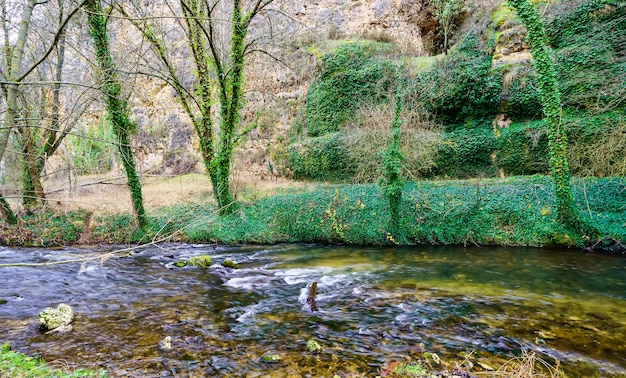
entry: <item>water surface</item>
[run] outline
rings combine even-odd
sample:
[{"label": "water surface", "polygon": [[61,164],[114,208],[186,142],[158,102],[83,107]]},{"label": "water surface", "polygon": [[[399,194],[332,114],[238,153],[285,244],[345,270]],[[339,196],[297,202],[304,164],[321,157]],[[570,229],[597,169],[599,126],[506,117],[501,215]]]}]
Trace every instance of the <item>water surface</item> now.
[{"label": "water surface", "polygon": [[[40,354],[48,360],[62,360],[70,366],[106,368],[112,376],[160,377],[245,376],[376,376],[391,362],[419,358],[424,351],[437,353],[447,361],[461,361],[459,355],[472,353],[472,360],[496,366],[526,350],[534,350],[550,363],[557,358],[570,376],[626,377],[626,259],[567,251],[524,249],[439,247],[379,248],[332,247],[309,245],[283,245],[267,247],[227,247],[173,245],[139,249],[130,257],[39,267],[0,267],[0,299],[8,302],[0,305],[0,342],[9,342],[16,350]],[[42,334],[37,330],[36,317],[43,308],[63,302],[75,307],[74,331],[66,334]],[[0,263],[60,261],[103,252],[91,250],[0,249]],[[174,268],[174,261],[202,254],[212,255],[214,265],[206,270],[191,267]],[[263,364],[258,358],[266,351],[274,351],[284,357],[278,364]],[[318,281],[316,312],[307,304],[308,286]],[[313,338],[325,348],[320,355],[306,352],[306,341]],[[240,263],[241,269],[234,270],[218,265],[228,257]],[[172,337],[172,350],[163,350],[158,343],[167,336]]]}]

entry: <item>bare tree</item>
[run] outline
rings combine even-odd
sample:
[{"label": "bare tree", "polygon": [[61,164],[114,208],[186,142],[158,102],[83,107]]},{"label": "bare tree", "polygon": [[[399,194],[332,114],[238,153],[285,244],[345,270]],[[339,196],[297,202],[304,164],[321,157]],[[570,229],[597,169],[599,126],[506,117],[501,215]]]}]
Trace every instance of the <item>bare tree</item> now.
[{"label": "bare tree", "polygon": [[[256,20],[272,11],[269,7],[275,0],[253,0],[249,1],[235,0],[183,0],[173,3],[166,0],[165,3],[178,28],[184,30],[184,38],[195,66],[195,81],[188,80],[189,72],[178,68],[171,57],[170,48],[166,40],[162,17],[145,13],[140,5],[129,6],[127,2],[116,4],[117,9],[140,30],[145,40],[150,43],[152,51],[159,61],[162,69],[157,76],[166,82],[176,91],[180,104],[191,121],[200,141],[200,150],[206,171],[211,181],[220,214],[230,214],[237,208],[230,188],[229,179],[234,146],[237,140],[251,130],[254,125],[240,127],[241,110],[244,104],[244,70],[248,54],[261,51],[257,46],[261,38],[250,36],[251,27],[262,27]],[[271,16],[262,18],[266,22],[271,22]],[[217,112],[213,108],[215,104],[219,105]]]},{"label": "bare tree", "polygon": [[[20,119],[20,87],[26,83],[26,79],[50,56],[62,38],[64,30],[67,24],[80,8],[81,4],[75,7],[65,18],[61,16],[57,27],[52,37],[44,42],[46,46],[44,50],[30,61],[26,57],[27,47],[35,7],[41,5],[50,3],[33,0],[28,0],[23,4],[18,31],[13,45],[10,24],[11,16],[7,7],[6,0],[0,0],[0,13],[4,43],[3,55],[0,70],[0,75],[2,79],[2,96],[5,100],[6,109],[3,125],[0,129],[0,161],[3,159],[12,130],[16,128]],[[35,194],[39,198],[45,198],[39,176],[40,170],[35,145],[35,141],[30,124],[21,129],[22,144],[25,154],[25,171]],[[15,223],[16,219],[10,207],[0,192],[0,211],[4,219],[10,223]],[[48,154],[53,152],[54,142],[49,148],[45,148]],[[48,132],[47,136],[50,141],[55,138]]]}]

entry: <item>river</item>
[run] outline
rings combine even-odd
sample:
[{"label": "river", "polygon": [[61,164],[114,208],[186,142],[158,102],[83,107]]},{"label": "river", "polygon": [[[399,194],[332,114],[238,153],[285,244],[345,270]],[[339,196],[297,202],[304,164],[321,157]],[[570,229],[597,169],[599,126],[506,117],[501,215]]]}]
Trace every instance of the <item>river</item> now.
[{"label": "river", "polygon": [[[15,350],[43,356],[47,361],[61,361],[65,366],[107,369],[111,377],[296,376],[328,377],[377,376],[392,362],[419,358],[424,351],[436,353],[444,360],[462,362],[468,354],[479,372],[481,363],[496,367],[530,349],[552,365],[557,359],[569,377],[626,377],[626,259],[572,251],[514,248],[410,247],[387,248],[296,245],[224,247],[197,245],[165,245],[138,248],[131,256],[42,267],[0,267],[0,343],[9,342]],[[104,255],[108,250],[68,248],[59,250],[0,248],[0,264],[72,260],[95,253]],[[37,330],[37,315],[42,309],[61,303],[72,305],[76,314],[72,332],[44,334]],[[211,255],[214,264],[208,269],[173,266],[175,261],[203,254]],[[307,298],[311,282],[317,282],[316,311],[311,311]],[[260,356],[269,350],[283,356],[276,364],[261,363]],[[320,353],[308,353],[305,343],[313,338],[325,349]],[[219,264],[228,258],[239,262],[240,269],[224,268]],[[172,339],[171,351],[158,345],[167,335]]]}]

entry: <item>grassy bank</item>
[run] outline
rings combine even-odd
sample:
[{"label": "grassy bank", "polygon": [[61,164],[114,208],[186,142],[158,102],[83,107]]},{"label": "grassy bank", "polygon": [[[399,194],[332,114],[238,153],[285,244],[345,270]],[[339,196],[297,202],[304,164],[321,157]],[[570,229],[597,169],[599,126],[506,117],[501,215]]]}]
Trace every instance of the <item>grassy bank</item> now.
[{"label": "grassy bank", "polygon": [[51,378],[76,378],[81,377],[102,378],[109,377],[106,371],[98,371],[98,372],[81,369],[71,372],[64,369],[56,369],[47,364],[44,360],[38,357],[30,357],[21,353],[12,351],[8,344],[0,345],[0,376],[5,377],[14,377]]},{"label": "grassy bank", "polygon": [[[158,209],[150,214],[150,226],[144,231],[134,226],[132,214],[111,214],[95,216],[89,223],[86,211],[76,211],[61,215],[48,213],[23,217],[15,229],[4,225],[0,229],[3,244],[44,246],[76,243],[82,233],[88,230],[89,239],[82,239],[92,243],[143,243],[157,240],[199,243],[254,243],[309,242],[378,245],[399,243],[390,235],[388,206],[377,185],[335,185],[284,193],[245,202],[237,214],[219,219],[212,204],[177,205]],[[556,246],[579,247],[589,246],[622,252],[626,236],[626,179],[614,178],[574,179],[573,188],[578,207],[587,221],[595,225],[602,232],[587,239],[557,224],[551,178],[543,176],[527,176],[502,179],[481,179],[411,183],[406,186],[400,212],[400,232],[404,237],[403,244],[465,244],[519,246]],[[89,230],[81,229],[88,222]]]}]

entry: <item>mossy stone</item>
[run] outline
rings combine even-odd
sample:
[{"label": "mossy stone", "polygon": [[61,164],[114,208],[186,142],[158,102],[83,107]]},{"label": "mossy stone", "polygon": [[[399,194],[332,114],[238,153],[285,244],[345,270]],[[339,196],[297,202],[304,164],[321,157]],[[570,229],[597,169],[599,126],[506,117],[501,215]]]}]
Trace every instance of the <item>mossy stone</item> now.
[{"label": "mossy stone", "polygon": [[238,268],[238,263],[234,261],[231,259],[227,259],[222,262],[222,266],[229,268],[236,269]]},{"label": "mossy stone", "polygon": [[73,321],[74,317],[74,313],[72,308],[68,305],[61,303],[55,308],[45,308],[38,316],[38,322],[39,328],[43,330],[48,331],[61,327],[67,326]]},{"label": "mossy stone", "polygon": [[318,353],[322,351],[322,347],[317,341],[313,340],[309,340],[306,345],[308,351],[312,353]]},{"label": "mossy stone", "polygon": [[188,265],[198,267],[205,269],[209,267],[211,263],[211,259],[210,256],[206,255],[198,255],[200,256],[195,256],[189,259],[187,262]]},{"label": "mossy stone", "polygon": [[281,356],[275,353],[270,352],[266,352],[260,357],[261,362],[268,363],[276,363],[280,361],[282,359]]}]

